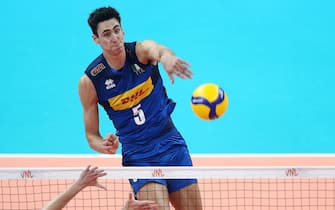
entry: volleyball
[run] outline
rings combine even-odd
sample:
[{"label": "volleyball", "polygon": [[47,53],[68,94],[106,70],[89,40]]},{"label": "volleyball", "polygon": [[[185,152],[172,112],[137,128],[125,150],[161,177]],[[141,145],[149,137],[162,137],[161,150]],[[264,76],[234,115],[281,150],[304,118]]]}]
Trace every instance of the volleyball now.
[{"label": "volleyball", "polygon": [[195,89],[192,95],[191,103],[191,107],[193,111],[196,115],[202,119],[207,120],[213,120],[218,118],[222,116],[225,112],[228,106],[228,99],[226,94],[224,90],[216,84],[211,83],[207,83],[201,85]]}]

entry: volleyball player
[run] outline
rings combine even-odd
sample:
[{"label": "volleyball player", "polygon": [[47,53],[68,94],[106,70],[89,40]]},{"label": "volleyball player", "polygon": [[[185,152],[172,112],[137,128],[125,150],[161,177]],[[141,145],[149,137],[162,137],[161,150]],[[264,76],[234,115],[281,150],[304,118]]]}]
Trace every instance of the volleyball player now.
[{"label": "volleyball player", "polygon": [[[102,48],[102,54],[98,55],[89,65],[79,82],[79,93],[83,109],[85,131],[89,146],[100,153],[115,154],[120,141],[122,145],[122,166],[192,166],[192,161],[185,140],[174,125],[170,116],[176,104],[167,96],[158,67],[158,63],[162,64],[173,84],[175,75],[183,79],[192,78],[192,73],[187,62],[178,57],[168,48],[151,40],[132,42],[124,42],[124,32],[121,25],[121,18],[117,10],[111,7],[103,7],[97,9],[90,14],[88,22],[93,34],[92,39]],[[169,200],[176,209],[190,209],[195,210],[202,209],[200,194],[196,179],[176,180],[151,179],[130,180],[137,200],[153,200],[159,205],[160,209],[169,208]],[[116,130],[116,134],[109,134],[104,138],[100,135],[99,122],[98,103],[104,108]],[[150,28],[143,28],[143,30],[154,30],[155,25]],[[139,18],[143,10],[139,9],[138,12]]]}]

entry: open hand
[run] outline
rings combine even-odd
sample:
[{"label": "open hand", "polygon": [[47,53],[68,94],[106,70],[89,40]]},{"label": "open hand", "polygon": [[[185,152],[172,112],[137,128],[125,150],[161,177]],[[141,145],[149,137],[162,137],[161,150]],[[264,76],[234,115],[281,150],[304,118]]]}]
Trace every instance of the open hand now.
[{"label": "open hand", "polygon": [[174,55],[173,55],[168,54],[161,57],[160,61],[167,73],[173,85],[174,81],[174,75],[176,75],[181,78],[184,79],[191,79],[193,74],[191,70],[189,69],[190,65],[190,64]]}]

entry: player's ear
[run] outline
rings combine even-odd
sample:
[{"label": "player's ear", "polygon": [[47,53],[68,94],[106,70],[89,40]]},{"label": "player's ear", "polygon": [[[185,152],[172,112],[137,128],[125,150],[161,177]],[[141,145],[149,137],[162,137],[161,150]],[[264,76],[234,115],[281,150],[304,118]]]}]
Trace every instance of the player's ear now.
[{"label": "player's ear", "polygon": [[93,41],[97,44],[99,44],[99,37],[95,34],[93,34],[92,37]]}]

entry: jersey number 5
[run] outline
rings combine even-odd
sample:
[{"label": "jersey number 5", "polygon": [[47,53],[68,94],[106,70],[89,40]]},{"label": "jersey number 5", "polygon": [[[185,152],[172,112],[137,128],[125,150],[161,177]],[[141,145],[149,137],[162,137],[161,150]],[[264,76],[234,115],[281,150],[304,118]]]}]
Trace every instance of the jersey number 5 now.
[{"label": "jersey number 5", "polygon": [[145,118],[144,112],[141,108],[141,104],[138,104],[138,105],[132,108],[134,119],[134,120],[137,125],[141,125],[144,124],[146,119]]}]

